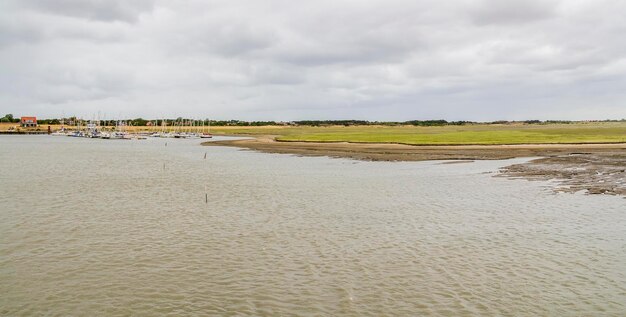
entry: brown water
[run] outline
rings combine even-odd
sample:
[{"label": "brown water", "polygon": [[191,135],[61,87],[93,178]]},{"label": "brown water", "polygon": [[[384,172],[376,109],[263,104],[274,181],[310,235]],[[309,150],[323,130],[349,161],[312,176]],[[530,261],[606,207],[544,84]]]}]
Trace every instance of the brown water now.
[{"label": "brown water", "polygon": [[0,315],[12,316],[53,315],[86,315],[155,316],[159,315],[360,316],[482,316],[486,315],[619,316],[626,315],[626,198],[552,193],[544,183],[490,177],[499,167],[520,161],[488,161],[464,164],[364,162],[255,153],[228,148],[198,146],[199,141],[181,140],[112,141],[41,136],[0,136]]}]

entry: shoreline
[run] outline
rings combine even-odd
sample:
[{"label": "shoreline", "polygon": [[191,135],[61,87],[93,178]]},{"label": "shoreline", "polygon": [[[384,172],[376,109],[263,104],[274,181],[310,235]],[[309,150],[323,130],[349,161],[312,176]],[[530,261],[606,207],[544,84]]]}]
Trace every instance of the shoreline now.
[{"label": "shoreline", "polygon": [[47,135],[50,134],[46,131],[27,131],[29,130],[21,131],[6,131],[2,130],[4,131],[0,131],[0,135]]},{"label": "shoreline", "polygon": [[344,158],[368,161],[415,161],[446,160],[445,164],[449,164],[479,160],[498,160],[528,157],[540,157],[525,163],[503,167],[496,176],[514,179],[539,180],[556,180],[554,192],[574,192],[583,191],[589,194],[600,194],[626,196],[626,143],[562,144],[487,145],[467,145],[417,146],[400,144],[335,142],[331,143],[309,142],[277,142],[270,136],[256,136],[249,139],[215,141],[203,142],[202,146],[227,146],[267,153],[288,154],[300,156],[325,156],[333,158]]}]

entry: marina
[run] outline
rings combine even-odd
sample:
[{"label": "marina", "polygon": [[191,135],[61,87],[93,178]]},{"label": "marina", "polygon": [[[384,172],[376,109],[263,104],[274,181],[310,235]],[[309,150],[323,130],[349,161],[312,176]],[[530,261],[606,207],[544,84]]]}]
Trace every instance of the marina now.
[{"label": "marina", "polygon": [[107,121],[94,120],[90,121],[76,120],[74,125],[65,125],[63,120],[57,130],[53,130],[49,124],[46,131],[42,131],[45,127],[35,124],[30,127],[13,127],[9,130],[0,131],[1,134],[48,134],[52,136],[82,137],[87,138],[114,140],[145,140],[149,137],[164,138],[191,139],[209,139],[213,137],[210,131],[210,120],[207,127],[205,121],[193,120],[181,120],[173,121],[161,120],[161,127],[156,127],[151,124],[143,127],[133,126],[126,120],[118,120],[114,121],[114,125],[107,125],[102,123]]}]

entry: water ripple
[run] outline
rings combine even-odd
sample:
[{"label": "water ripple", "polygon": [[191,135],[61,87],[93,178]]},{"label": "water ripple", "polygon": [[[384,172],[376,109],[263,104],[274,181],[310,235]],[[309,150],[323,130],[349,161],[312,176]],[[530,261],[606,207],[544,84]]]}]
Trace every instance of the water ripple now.
[{"label": "water ripple", "polygon": [[[192,142],[152,140],[142,143],[38,137],[0,137],[0,207],[0,315],[110,315],[129,316],[182,315],[415,316],[622,315],[626,309],[626,217],[624,201],[615,197],[551,194],[538,183],[495,179],[486,173],[510,162],[478,162],[470,164],[402,163],[363,162],[356,165],[344,160],[263,154],[216,147],[203,148]],[[202,159],[205,151],[211,151],[210,160]]]}]

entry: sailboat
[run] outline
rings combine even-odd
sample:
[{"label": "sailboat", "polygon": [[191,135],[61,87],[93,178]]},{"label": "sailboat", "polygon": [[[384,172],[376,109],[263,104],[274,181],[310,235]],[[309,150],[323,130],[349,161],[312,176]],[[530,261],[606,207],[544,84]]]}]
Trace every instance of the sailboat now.
[{"label": "sailboat", "polygon": [[67,134],[67,136],[72,137],[84,137],[85,135],[85,134],[81,129],[81,123],[82,119],[75,118],[76,124],[76,130],[72,132]]},{"label": "sailboat", "polygon": [[99,125],[103,122],[103,126],[101,126],[101,130],[100,137],[102,139],[110,139],[111,137],[111,133],[106,131],[107,122],[106,117],[106,113],[102,122],[100,120],[98,121]]},{"label": "sailboat", "polygon": [[54,132],[49,135],[53,136],[67,136],[68,134],[64,126],[64,122],[65,118],[62,118],[61,121],[61,129]]},{"label": "sailboat", "polygon": [[210,133],[210,120],[208,120],[208,127],[209,133],[205,132],[204,127],[205,129],[204,119],[202,123],[203,127],[202,130],[203,130],[202,134],[199,136],[202,138],[212,138],[212,135]]},{"label": "sailboat", "polygon": [[117,124],[116,131],[113,132],[110,137],[112,139],[119,139],[126,140],[130,139],[130,137],[127,132],[124,131],[125,122],[117,120],[116,126]]},{"label": "sailboat", "polygon": [[190,138],[199,138],[201,134],[197,133],[196,125],[198,124],[196,120],[193,120],[189,122],[190,126],[189,127],[189,132],[187,133],[187,137]]},{"label": "sailboat", "polygon": [[101,135],[100,131],[99,131],[96,123],[92,120],[87,125],[87,131],[85,135],[85,136],[89,138],[99,138],[102,136]]},{"label": "sailboat", "polygon": [[61,130],[57,131],[56,131],[50,134],[52,136],[66,136],[68,135],[65,131]]},{"label": "sailboat", "polygon": [[167,119],[163,119],[162,122],[162,128],[160,136],[162,138],[172,138],[173,136],[173,132],[172,134],[171,128],[167,128],[168,124],[168,123]]}]

